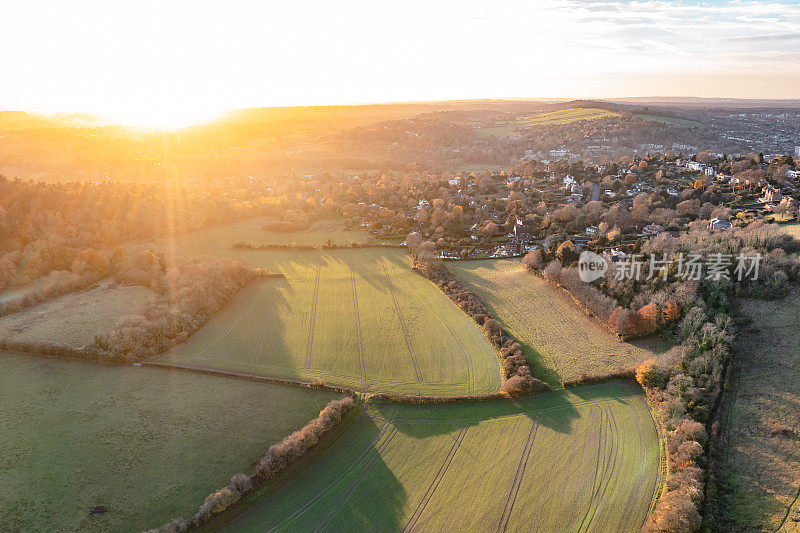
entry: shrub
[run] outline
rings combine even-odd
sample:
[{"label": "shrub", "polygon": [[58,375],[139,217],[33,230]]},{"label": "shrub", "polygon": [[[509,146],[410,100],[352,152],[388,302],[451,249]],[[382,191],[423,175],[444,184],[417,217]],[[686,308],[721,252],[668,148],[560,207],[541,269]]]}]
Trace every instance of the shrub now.
[{"label": "shrub", "polygon": [[643,388],[657,387],[661,386],[664,378],[662,369],[658,365],[654,359],[647,359],[636,368],[636,379]]},{"label": "shrub", "polygon": [[152,254],[145,251],[131,258],[117,276],[120,281],[148,286],[157,293],[142,313],[123,317],[111,331],[97,337],[94,347],[110,358],[131,357],[139,359],[149,357],[165,351],[175,344],[184,340],[202,326],[209,318],[226,304],[251,280],[264,275],[266,271],[251,268],[238,261],[205,257],[197,259],[176,258],[169,269],[160,266],[161,261]]},{"label": "shrub", "polygon": [[355,404],[352,396],[330,402],[321,412],[317,418],[313,419],[301,429],[284,438],[281,442],[271,446],[266,454],[261,460],[252,475],[238,474],[234,475],[226,486],[210,494],[194,514],[186,520],[174,519],[159,528],[147,533],[164,533],[183,532],[198,527],[210,519],[213,514],[221,513],[266,480],[290,466],[316,444],[323,435],[333,429],[352,408]]},{"label": "shrub", "polygon": [[521,262],[524,268],[528,270],[536,270],[540,269],[543,263],[542,252],[538,248],[527,253],[523,258]]}]

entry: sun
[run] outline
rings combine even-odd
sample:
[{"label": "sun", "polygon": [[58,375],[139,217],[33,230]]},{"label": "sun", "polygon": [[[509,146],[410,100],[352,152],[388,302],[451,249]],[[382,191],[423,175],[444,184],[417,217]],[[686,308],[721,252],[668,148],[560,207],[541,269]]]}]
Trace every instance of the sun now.
[{"label": "sun", "polygon": [[220,117],[224,110],[196,109],[154,105],[152,106],[132,106],[98,113],[98,118],[104,123],[122,125],[128,127],[150,131],[172,131],[208,122]]}]

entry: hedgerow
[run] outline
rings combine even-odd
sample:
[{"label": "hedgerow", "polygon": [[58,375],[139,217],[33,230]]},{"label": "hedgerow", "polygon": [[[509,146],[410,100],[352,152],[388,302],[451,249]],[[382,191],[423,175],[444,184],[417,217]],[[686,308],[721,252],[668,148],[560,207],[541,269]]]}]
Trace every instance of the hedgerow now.
[{"label": "hedgerow", "polygon": [[188,531],[202,525],[215,516],[223,512],[266,481],[274,477],[294,464],[320,441],[323,436],[332,431],[356,404],[351,396],[330,402],[319,415],[299,430],[286,437],[280,442],[271,446],[259,462],[251,475],[237,474],[231,477],[227,485],[209,494],[203,503],[193,515],[185,519],[174,519],[158,528],[147,533],[176,533]]},{"label": "hedgerow", "polygon": [[527,357],[523,353],[521,347],[511,334],[504,330],[498,321],[490,317],[489,312],[477,296],[465,288],[445,266],[442,261],[421,250],[417,250],[412,252],[414,257],[413,269],[432,281],[460,308],[481,327],[488,340],[492,343],[501,355],[505,380],[501,386],[501,391],[511,396],[515,396],[549,390],[550,386],[532,376]]}]

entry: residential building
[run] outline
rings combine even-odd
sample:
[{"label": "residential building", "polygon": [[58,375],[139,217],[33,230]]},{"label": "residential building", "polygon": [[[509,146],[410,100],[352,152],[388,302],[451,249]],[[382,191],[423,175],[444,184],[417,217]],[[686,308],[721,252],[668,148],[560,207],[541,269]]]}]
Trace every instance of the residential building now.
[{"label": "residential building", "polygon": [[765,193],[764,197],[766,202],[775,203],[782,201],[783,196],[780,190],[776,188],[768,185],[765,189]]},{"label": "residential building", "polygon": [[717,218],[713,218],[709,223],[709,229],[713,231],[722,230],[728,229],[732,227],[732,224],[728,221],[723,219]]},{"label": "residential building", "polygon": [[657,235],[665,231],[665,229],[663,226],[653,223],[643,228],[642,235]]}]

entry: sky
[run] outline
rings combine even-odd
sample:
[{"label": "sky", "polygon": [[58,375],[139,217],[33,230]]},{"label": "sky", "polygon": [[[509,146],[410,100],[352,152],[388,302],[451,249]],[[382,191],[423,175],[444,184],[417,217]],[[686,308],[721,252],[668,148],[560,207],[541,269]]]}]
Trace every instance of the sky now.
[{"label": "sky", "polygon": [[250,107],[342,104],[483,98],[600,98],[642,96],[684,96],[764,98],[800,98],[800,3],[788,1],[690,1],[500,0],[306,1],[227,1],[0,0],[0,108],[44,112],[90,112],[136,126],[175,127],[208,119],[224,111]]}]

